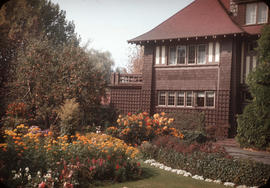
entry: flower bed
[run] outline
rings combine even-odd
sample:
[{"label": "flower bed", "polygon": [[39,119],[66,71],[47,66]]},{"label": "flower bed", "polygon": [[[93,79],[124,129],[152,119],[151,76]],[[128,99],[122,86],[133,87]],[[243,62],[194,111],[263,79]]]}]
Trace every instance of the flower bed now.
[{"label": "flower bed", "polygon": [[0,181],[11,187],[24,186],[28,185],[35,187],[38,185],[43,186],[72,186],[76,185],[81,186],[95,183],[98,181],[110,180],[108,181],[121,181],[138,177],[141,172],[140,164],[134,159],[138,156],[139,152],[136,148],[129,146],[121,140],[107,135],[91,133],[84,135],[77,134],[69,137],[65,135],[60,137],[54,137],[52,132],[43,132],[38,128],[29,128],[21,124],[14,129],[5,131],[5,136],[6,142],[0,144]]},{"label": "flower bed", "polygon": [[146,159],[154,159],[167,165],[176,168],[182,169],[192,174],[196,174],[203,177],[207,179],[219,179],[223,182],[232,182],[238,185],[246,185],[251,186],[264,184],[270,176],[270,165],[265,164],[247,160],[231,159],[225,158],[223,154],[218,153],[214,153],[198,152],[190,153],[186,155],[180,152],[174,151],[176,150],[156,146],[146,142],[140,147],[143,154]]},{"label": "flower bed", "polygon": [[154,137],[164,135],[170,135],[182,139],[184,136],[180,131],[170,125],[173,123],[174,119],[166,117],[165,113],[157,114],[153,115],[151,118],[148,113],[144,112],[143,113],[133,114],[129,114],[125,116],[120,115],[117,121],[117,125],[110,127],[106,129],[107,134],[109,134],[115,137],[119,138],[123,140],[127,143],[134,145],[140,145],[144,141],[151,141]]}]

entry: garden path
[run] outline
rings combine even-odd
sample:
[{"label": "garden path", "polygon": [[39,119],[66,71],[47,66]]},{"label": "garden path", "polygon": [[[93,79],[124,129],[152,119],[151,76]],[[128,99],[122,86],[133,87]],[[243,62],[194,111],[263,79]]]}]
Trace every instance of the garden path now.
[{"label": "garden path", "polygon": [[265,164],[269,164],[270,166],[270,152],[261,151],[257,151],[253,150],[245,149],[240,148],[240,146],[236,141],[234,138],[232,139],[228,139],[217,141],[216,144],[224,147],[227,153],[231,156],[237,158],[246,158],[261,162]]}]

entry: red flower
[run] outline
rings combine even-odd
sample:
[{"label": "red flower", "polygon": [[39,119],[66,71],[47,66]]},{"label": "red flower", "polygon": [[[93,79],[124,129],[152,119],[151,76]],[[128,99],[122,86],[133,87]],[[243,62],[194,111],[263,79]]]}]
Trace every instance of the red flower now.
[{"label": "red flower", "polygon": [[129,116],[133,115],[129,112],[128,115]]},{"label": "red flower", "polygon": [[118,170],[120,167],[118,163],[116,166],[116,170]]},{"label": "red flower", "polygon": [[46,187],[46,183],[45,182],[41,182],[38,186],[38,188],[45,188]]},{"label": "red flower", "polygon": [[138,161],[137,166],[140,167],[140,162],[139,163]]}]

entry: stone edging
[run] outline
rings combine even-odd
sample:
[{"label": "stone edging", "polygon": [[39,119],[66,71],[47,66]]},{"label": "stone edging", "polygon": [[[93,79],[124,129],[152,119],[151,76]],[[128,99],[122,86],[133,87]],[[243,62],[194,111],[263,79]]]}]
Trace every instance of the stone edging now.
[{"label": "stone edging", "polygon": [[226,186],[240,188],[258,188],[258,186],[255,186],[249,187],[245,185],[240,185],[236,186],[234,183],[230,182],[223,182],[220,180],[214,180],[206,178],[205,178],[202,176],[197,175],[193,175],[190,173],[184,170],[177,169],[173,169],[170,167],[164,165],[164,164],[157,162],[153,159],[149,159],[143,162],[146,164],[150,164],[150,165],[170,172],[175,173],[179,175],[183,175],[185,177],[190,177],[194,179],[203,181],[208,182],[216,183],[218,184],[222,184]]}]

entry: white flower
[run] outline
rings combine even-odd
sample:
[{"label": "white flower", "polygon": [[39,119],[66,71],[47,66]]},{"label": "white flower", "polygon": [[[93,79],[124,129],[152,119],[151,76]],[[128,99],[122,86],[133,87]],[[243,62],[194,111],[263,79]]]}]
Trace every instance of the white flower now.
[{"label": "white flower", "polygon": [[203,177],[198,175],[195,175],[191,177],[194,179],[200,180],[204,180],[204,178]]},{"label": "white flower", "polygon": [[207,182],[213,182],[213,180],[212,179],[208,179],[208,178],[204,180]]},{"label": "white flower", "polygon": [[234,187],[236,185],[234,183],[230,182],[225,182],[224,185],[227,186]]},{"label": "white flower", "polygon": [[185,172],[183,176],[187,177],[192,176],[192,174],[188,172]]},{"label": "white flower", "polygon": [[219,184],[221,184],[221,180],[215,180],[212,182]]},{"label": "white flower", "polygon": [[31,175],[28,175],[28,178],[27,178],[29,182],[31,179]]},{"label": "white flower", "polygon": [[172,169],[171,172],[176,173],[177,171],[177,169]]},{"label": "white flower", "polygon": [[30,172],[29,171],[29,167],[26,167],[25,170],[26,173]]},{"label": "white flower", "polygon": [[10,171],[14,174],[17,172],[14,170]]},{"label": "white flower", "polygon": [[19,175],[17,174],[15,174],[13,178],[14,179],[15,179],[19,178]]},{"label": "white flower", "polygon": [[240,185],[235,188],[249,188],[245,185]]}]

